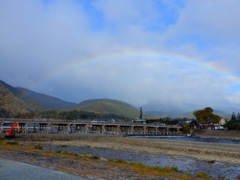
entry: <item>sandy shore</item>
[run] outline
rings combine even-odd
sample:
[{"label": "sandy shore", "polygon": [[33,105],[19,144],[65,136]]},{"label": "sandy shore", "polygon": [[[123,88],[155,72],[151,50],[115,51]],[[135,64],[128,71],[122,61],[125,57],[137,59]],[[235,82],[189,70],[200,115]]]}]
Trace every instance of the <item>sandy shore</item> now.
[{"label": "sandy shore", "polygon": [[91,134],[26,134],[22,134],[21,137],[14,139],[24,144],[31,145],[56,145],[73,146],[97,148],[107,148],[115,150],[124,151],[144,153],[157,154],[179,155],[194,158],[199,160],[224,162],[240,164],[240,144],[209,143],[180,141],[161,139],[138,138],[128,137],[124,137],[113,135]]}]

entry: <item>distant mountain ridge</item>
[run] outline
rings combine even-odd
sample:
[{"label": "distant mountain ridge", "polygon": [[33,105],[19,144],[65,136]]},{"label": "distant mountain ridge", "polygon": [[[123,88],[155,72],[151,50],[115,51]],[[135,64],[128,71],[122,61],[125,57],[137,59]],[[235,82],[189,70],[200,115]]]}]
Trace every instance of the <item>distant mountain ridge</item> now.
[{"label": "distant mountain ridge", "polygon": [[[149,116],[157,118],[163,118],[167,117],[174,118],[182,118],[195,119],[195,116],[193,114],[194,111],[187,112],[181,113],[173,113],[169,112],[155,111],[148,111],[146,112]],[[221,117],[226,119],[230,119],[231,118],[231,114],[229,114],[219,110],[214,110],[213,113],[219,115]]]},{"label": "distant mountain ridge", "polygon": [[[119,116],[134,118],[139,118],[139,110],[135,107],[127,103],[118,100],[104,99],[97,99],[84,101],[79,104],[65,101],[54,97],[39,93],[24,88],[18,87],[14,87],[0,80],[0,114],[8,114],[32,112],[37,112],[49,109],[60,109],[73,110],[73,109],[103,114],[115,114]],[[193,115],[193,111],[187,112],[182,112],[182,110],[176,110],[173,105],[172,109],[164,104],[154,103],[156,104],[151,104],[153,110],[151,110],[150,106],[143,106],[143,118],[162,118],[166,117],[175,118],[195,118]],[[214,110],[214,113],[224,118],[230,119],[231,115],[222,111]],[[162,111],[158,111],[154,109],[162,109]],[[171,110],[173,111],[166,111]]]},{"label": "distant mountain ridge", "polygon": [[119,101],[120,100],[102,99],[93,99],[95,100],[90,100],[84,101],[78,104],[78,105],[75,109],[79,110],[92,112],[96,113],[100,113],[113,114],[121,116],[130,118],[134,118],[139,117],[139,110],[135,107],[125,102]]},{"label": "distant mountain ridge", "polygon": [[23,88],[18,87],[17,90],[21,91],[22,94],[20,95],[23,97],[29,97],[36,101],[37,102],[43,107],[47,109],[72,109],[77,106],[77,103],[68,102],[54,97],[39,93]]},{"label": "distant mountain ridge", "polygon": [[50,96],[39,93],[23,88],[18,87],[14,87],[0,80],[0,113],[4,116],[11,116],[15,114],[21,113],[38,112],[48,109],[67,109],[69,110],[74,108],[74,107],[78,104],[69,102]]},{"label": "distant mountain ridge", "polygon": [[144,114],[152,118],[159,118],[170,117],[171,118],[177,115],[178,113],[169,112],[159,111],[144,111]]}]

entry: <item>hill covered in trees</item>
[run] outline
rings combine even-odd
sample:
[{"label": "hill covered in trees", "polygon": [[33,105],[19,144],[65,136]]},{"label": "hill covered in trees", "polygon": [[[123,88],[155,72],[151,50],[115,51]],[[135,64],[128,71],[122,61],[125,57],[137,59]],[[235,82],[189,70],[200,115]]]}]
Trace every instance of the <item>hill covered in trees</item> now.
[{"label": "hill covered in trees", "polygon": [[106,114],[113,114],[124,117],[130,118],[134,118],[139,117],[139,110],[133,106],[127,103],[120,101],[116,100],[104,99],[97,99],[95,100],[90,100],[84,101],[78,104],[78,105],[75,109],[83,111]]},{"label": "hill covered in trees", "polygon": [[31,98],[27,98],[24,100],[16,96],[21,93],[20,92],[14,88],[8,85],[1,81],[0,82],[0,111],[1,117],[11,117],[15,115],[16,114],[23,113],[27,113],[33,111],[39,111],[44,109],[38,104],[38,103],[33,100],[29,99]]},{"label": "hill covered in trees", "polygon": [[23,114],[37,112],[41,112],[48,109],[67,109],[69,110],[74,108],[74,107],[78,104],[65,101],[62,100],[54,97],[39,93],[23,88],[18,87],[14,87],[2,81],[0,81],[0,116],[3,117],[12,117],[17,115],[15,114]]},{"label": "hill covered in trees", "polygon": [[[87,100],[80,103],[79,104],[65,101],[54,97],[39,93],[23,88],[18,87],[14,87],[0,80],[0,117],[28,117],[69,118],[67,119],[96,117],[123,118],[129,119],[134,118],[139,118],[139,109],[125,102],[119,101],[118,100],[104,99]],[[143,118],[148,119],[152,119],[168,117],[176,119],[177,118],[187,118],[191,119],[196,117],[193,116],[193,112],[189,112],[181,114],[171,112],[157,111],[143,111]],[[221,117],[229,119],[230,115],[220,111],[215,111],[213,112]]]},{"label": "hill covered in trees", "polygon": [[24,99],[29,98],[30,98],[39,103],[43,108],[50,109],[72,109],[77,106],[77,103],[68,102],[54,97],[39,93],[23,88],[15,88],[21,92],[21,93],[20,97]]},{"label": "hill covered in trees", "polygon": [[54,97],[39,93],[23,88],[18,87],[14,87],[0,80],[0,117],[31,117],[64,118],[72,119],[75,118],[104,117],[130,118],[139,117],[139,110],[133,106],[127,103],[120,101],[115,100],[105,99],[92,100],[84,101],[78,104],[65,101]]}]

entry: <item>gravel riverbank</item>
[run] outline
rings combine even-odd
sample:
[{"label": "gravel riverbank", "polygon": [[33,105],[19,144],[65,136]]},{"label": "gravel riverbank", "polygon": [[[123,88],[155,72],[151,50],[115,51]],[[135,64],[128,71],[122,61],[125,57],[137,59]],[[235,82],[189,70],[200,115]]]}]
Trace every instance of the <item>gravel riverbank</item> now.
[{"label": "gravel riverbank", "polygon": [[199,160],[210,161],[214,161],[232,163],[240,163],[240,144],[209,143],[201,142],[195,142],[179,141],[163,139],[138,138],[130,137],[123,137],[116,135],[89,134],[88,134],[25,134],[20,137],[15,139],[24,144],[33,145],[31,144],[50,145],[75,146],[82,147],[101,148],[105,148],[122,151],[136,152],[143,153],[156,154],[179,155],[194,158]]},{"label": "gravel riverbank", "polygon": [[[100,158],[97,156],[91,156],[83,154],[81,155],[64,151],[55,150],[54,151],[45,150],[40,146],[36,144],[40,142],[28,142],[19,144],[16,140],[9,140],[7,141],[0,141],[0,159],[4,158],[3,161],[0,161],[0,172],[2,178],[7,180],[13,179],[10,177],[19,177],[19,179],[29,179],[28,176],[34,177],[31,179],[38,179],[38,173],[34,173],[31,169],[33,166],[41,168],[41,173],[46,175],[47,178],[49,178],[48,173],[53,174],[48,170],[55,170],[64,172],[65,175],[57,179],[66,179],[66,173],[74,175],[74,177],[81,179],[92,180],[115,180],[124,179],[129,180],[134,179],[145,180],[172,180],[176,179],[180,180],[205,179],[205,178],[197,177],[186,173],[180,172],[175,168],[145,166],[144,164],[140,163],[133,163],[121,160],[107,159]],[[24,169],[29,173],[18,175],[19,171],[22,167],[22,165],[28,168]],[[14,160],[10,162],[12,163],[11,168],[5,168],[6,163],[9,162],[9,160]],[[34,146],[27,146],[21,144],[31,144]],[[19,162],[24,163],[18,166]],[[4,159],[7,159],[5,164]]]},{"label": "gravel riverbank", "polygon": [[[53,134],[37,133],[30,133],[28,134],[21,134],[16,136],[13,140],[15,142],[19,142],[20,144],[35,147],[40,147],[44,149],[48,149],[47,147],[71,147],[75,147],[83,149],[109,149],[120,153],[123,152],[130,152],[140,154],[142,153],[156,155],[162,154],[169,155],[173,157],[177,156],[181,156],[182,158],[187,157],[202,161],[205,161],[211,164],[217,162],[228,163],[232,163],[235,168],[239,169],[240,163],[240,144],[211,143],[201,142],[178,141],[166,139],[145,138],[123,137],[119,135],[88,134],[81,134],[75,133],[71,134],[57,133]],[[157,179],[151,175],[143,176],[135,172],[129,171],[125,169],[121,169],[116,176],[111,174],[115,174],[114,167],[107,174],[104,170],[109,169],[101,162],[98,167],[98,163],[86,162],[91,165],[88,172],[85,172],[86,169],[84,165],[77,166],[78,163],[74,159],[70,160],[62,157],[60,158],[55,155],[44,157],[43,159],[39,158],[39,153],[41,154],[41,151],[36,154],[31,153],[21,152],[23,150],[12,150],[8,158],[23,162],[46,167],[46,163],[51,168],[59,167],[56,169],[67,171],[71,173],[77,172],[82,175],[83,172],[89,175],[83,178],[92,179],[101,176],[107,177],[101,179],[134,179],[134,177],[138,179]],[[5,157],[7,150],[2,149],[0,156]],[[92,176],[91,172],[96,170],[99,172],[96,176]],[[102,171],[101,167],[105,166],[107,168]],[[238,175],[235,171],[234,178]],[[126,176],[122,174],[123,170]],[[81,171],[83,167],[84,171]]]}]

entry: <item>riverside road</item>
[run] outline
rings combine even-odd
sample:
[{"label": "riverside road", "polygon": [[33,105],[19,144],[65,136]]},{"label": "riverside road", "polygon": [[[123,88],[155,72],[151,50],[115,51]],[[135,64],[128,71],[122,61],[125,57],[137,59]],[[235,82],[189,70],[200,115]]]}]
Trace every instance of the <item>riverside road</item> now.
[{"label": "riverside road", "polygon": [[75,175],[69,174],[51,169],[42,167],[39,167],[25,163],[15,161],[6,159],[0,158],[0,179],[3,180],[12,180],[16,179],[21,180],[40,180],[44,179],[59,180],[84,180],[84,178]]}]

